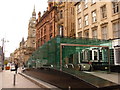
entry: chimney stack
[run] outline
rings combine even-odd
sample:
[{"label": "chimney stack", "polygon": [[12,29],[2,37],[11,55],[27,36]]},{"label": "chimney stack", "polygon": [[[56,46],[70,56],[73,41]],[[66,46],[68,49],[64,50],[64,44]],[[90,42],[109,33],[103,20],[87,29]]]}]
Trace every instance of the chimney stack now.
[{"label": "chimney stack", "polygon": [[40,20],[41,16],[41,12],[39,12],[38,15],[38,23]]}]

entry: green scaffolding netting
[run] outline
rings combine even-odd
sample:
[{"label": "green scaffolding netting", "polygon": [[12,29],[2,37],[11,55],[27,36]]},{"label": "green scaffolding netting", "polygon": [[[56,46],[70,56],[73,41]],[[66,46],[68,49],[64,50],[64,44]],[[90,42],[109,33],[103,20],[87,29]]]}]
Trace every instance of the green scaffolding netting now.
[{"label": "green scaffolding netting", "polygon": [[[27,63],[29,67],[42,67],[44,65],[51,65],[51,64],[56,68],[60,68],[60,46],[62,43],[67,44],[71,44],[88,45],[104,46],[108,46],[111,51],[112,47],[112,44],[110,40],[91,39],[85,38],[76,38],[62,37],[58,36],[54,38],[47,42],[43,45],[41,46],[34,52],[33,53],[29,59]],[[92,53],[88,50],[94,49],[98,49],[102,54],[101,54],[98,56],[102,55],[102,57],[98,59],[101,59],[101,62],[108,62],[108,58],[107,53],[108,55],[108,49],[100,47],[90,46],[63,46],[62,49],[62,63],[63,67],[66,63],[70,63],[77,64],[83,62],[87,62],[92,61],[92,57],[95,59],[96,58],[94,55],[94,57],[89,53]],[[110,57],[111,63],[112,65],[113,61],[112,56],[111,58],[112,53],[110,51]],[[80,51],[80,61],[78,61],[78,54]],[[86,51],[88,53],[84,54],[82,53],[86,53],[82,51]]]}]

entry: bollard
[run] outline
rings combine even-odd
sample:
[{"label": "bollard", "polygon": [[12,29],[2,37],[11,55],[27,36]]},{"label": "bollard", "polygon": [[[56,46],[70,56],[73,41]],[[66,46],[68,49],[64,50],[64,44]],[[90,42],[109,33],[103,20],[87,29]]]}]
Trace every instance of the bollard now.
[{"label": "bollard", "polygon": [[17,74],[14,74],[13,86],[14,85],[15,87],[16,75]]}]

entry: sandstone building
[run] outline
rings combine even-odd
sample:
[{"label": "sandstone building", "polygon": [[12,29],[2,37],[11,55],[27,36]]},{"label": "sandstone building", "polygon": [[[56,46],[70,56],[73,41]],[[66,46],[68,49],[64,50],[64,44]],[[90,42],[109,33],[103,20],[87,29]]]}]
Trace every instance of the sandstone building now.
[{"label": "sandstone building", "polygon": [[32,13],[32,17],[30,19],[28,26],[28,36],[26,42],[23,37],[22,40],[19,44],[19,48],[17,48],[12,54],[11,52],[10,58],[11,62],[14,62],[14,59],[15,61],[16,59],[21,66],[24,62],[26,64],[27,61],[32,54],[35,50],[36,44],[36,26],[35,28],[36,21],[36,17],[35,6],[34,9]]},{"label": "sandstone building", "polygon": [[89,0],[86,0],[78,2],[75,4],[76,10],[75,8],[76,24],[76,37],[80,37],[91,38],[99,39],[112,40],[112,47],[114,50],[114,56],[115,64],[119,64],[120,66],[120,59],[119,61],[120,53],[120,1],[118,0],[114,1],[108,0],[104,2],[102,1],[97,0],[93,0],[87,1]]},{"label": "sandstone building", "polygon": [[59,2],[61,1],[57,2],[51,2],[48,0],[48,5],[47,12],[46,10],[42,16],[41,15],[40,11],[38,14],[38,19],[35,21],[37,22],[36,27],[36,48],[37,48],[42,45],[46,42],[47,42],[52,38],[56,36],[62,36],[71,37],[75,37],[75,5],[74,7],[75,2]]},{"label": "sandstone building", "polygon": [[56,24],[57,26],[56,20],[57,6],[56,8],[55,3],[50,2],[49,4],[48,2],[48,6],[47,11],[44,11],[44,13],[41,17],[41,12],[38,13],[38,19],[35,21],[37,22],[36,25],[36,48],[37,48],[42,45],[46,42],[47,42],[52,38],[56,36],[58,32],[57,33],[57,29]]},{"label": "sandstone building", "polygon": [[34,48],[36,47],[36,43],[35,45],[36,39],[36,26],[35,28],[36,22],[36,17],[35,6],[34,9],[32,13],[32,17],[30,19],[28,26],[28,32],[27,43],[27,47]]},{"label": "sandstone building", "polygon": [[69,2],[69,0],[65,2],[61,2],[63,1],[57,3],[57,22],[58,26],[57,24],[59,34],[63,36],[70,37],[75,37],[75,5],[74,7],[75,2]]}]

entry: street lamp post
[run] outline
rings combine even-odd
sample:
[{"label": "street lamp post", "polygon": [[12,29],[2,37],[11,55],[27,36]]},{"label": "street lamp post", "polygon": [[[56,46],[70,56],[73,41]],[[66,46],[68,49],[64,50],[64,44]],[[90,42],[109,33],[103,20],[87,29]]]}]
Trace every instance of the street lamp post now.
[{"label": "street lamp post", "polygon": [[6,41],[4,38],[0,41],[2,41],[2,70],[4,70],[4,60],[5,50],[4,52],[5,49],[4,44],[5,42],[9,42],[10,41]]}]

